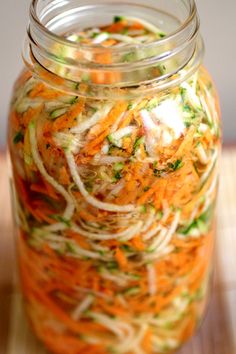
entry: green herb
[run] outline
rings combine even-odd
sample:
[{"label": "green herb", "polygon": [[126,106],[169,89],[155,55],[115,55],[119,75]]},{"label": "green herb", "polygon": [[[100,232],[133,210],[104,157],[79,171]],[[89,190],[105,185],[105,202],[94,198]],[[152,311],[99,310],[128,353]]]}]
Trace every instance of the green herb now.
[{"label": "green herb", "polygon": [[16,144],[20,143],[18,142],[23,142],[24,140],[24,135],[22,131],[18,131],[20,132],[17,132],[13,139],[13,143]]},{"label": "green herb", "polygon": [[114,270],[118,269],[118,264],[115,262],[108,262],[106,266],[107,269],[110,270]]},{"label": "green herb", "polygon": [[56,254],[59,256],[64,256],[65,255],[65,251],[62,249],[59,249],[55,250]]},{"label": "green herb", "polygon": [[188,128],[192,125],[191,122],[187,121],[185,121],[184,124],[186,128]]},{"label": "green herb", "polygon": [[102,256],[106,255],[105,254],[105,251],[99,250],[98,253]]},{"label": "green herb", "polygon": [[71,225],[70,221],[66,219],[60,215],[51,215],[49,216],[57,221],[64,223],[67,227],[71,227]]},{"label": "green herb", "polygon": [[106,350],[111,354],[118,354],[118,352],[115,348],[111,346],[107,346]]},{"label": "green herb", "polygon": [[122,16],[114,16],[113,21],[115,23],[116,23],[120,22],[124,20],[124,17]]},{"label": "green herb", "polygon": [[132,296],[133,295],[135,295],[139,293],[140,291],[140,287],[138,286],[133,287],[129,288],[124,291],[124,294]]},{"label": "green herb", "polygon": [[113,166],[114,171],[118,171],[117,172],[121,171],[124,167],[124,163],[120,162],[119,163],[115,163],[114,168]]},{"label": "green herb", "polygon": [[162,32],[161,32],[157,34],[160,36],[158,37],[162,38],[166,37],[166,34]]},{"label": "green herb", "polygon": [[169,163],[168,166],[171,170],[175,171],[179,169],[183,166],[183,163],[181,159],[176,160],[174,163]]},{"label": "green herb", "polygon": [[86,182],[85,183],[85,187],[88,192],[92,192],[93,188],[93,186],[91,182],[92,181],[88,181]]},{"label": "green herb", "polygon": [[33,163],[33,159],[31,155],[26,153],[24,153],[24,160],[25,164],[30,165],[34,164]]},{"label": "green herb", "polygon": [[[157,177],[161,177],[164,173],[172,172],[177,170],[181,168],[183,165],[183,163],[181,159],[179,159],[172,163],[168,163],[167,166],[167,168],[162,169],[154,168],[154,175]],[[156,163],[154,163],[153,166],[154,167],[156,166]]]},{"label": "green herb", "polygon": [[52,119],[55,119],[61,116],[66,113],[67,109],[68,108],[61,108],[53,110],[50,114],[50,118]]},{"label": "green herb", "polygon": [[180,90],[180,94],[183,102],[185,102],[186,98],[186,92],[187,90],[185,88],[181,87]]},{"label": "green herb", "polygon": [[142,136],[138,138],[137,138],[134,144],[134,152],[136,152],[138,150],[139,146],[145,142],[145,138],[146,137]]},{"label": "green herb", "polygon": [[214,205],[211,205],[199,218],[194,220],[191,224],[186,227],[183,227],[178,230],[178,232],[184,235],[188,235],[195,229],[197,229],[203,234],[207,232],[208,232],[209,227],[214,209]]},{"label": "green herb", "polygon": [[191,112],[191,107],[187,104],[186,103],[183,107],[183,111],[187,112]]},{"label": "green herb", "polygon": [[117,181],[121,179],[122,177],[120,172],[116,172],[114,176],[115,181]]},{"label": "green herb", "polygon": [[90,76],[89,73],[84,73],[81,78],[82,82],[88,82],[90,80]]},{"label": "green herb", "polygon": [[197,224],[196,225],[196,221],[193,221],[189,226],[185,227],[178,228],[180,229],[177,231],[181,234],[186,235],[188,235],[192,230],[196,228]]},{"label": "green herb", "polygon": [[93,38],[94,38],[98,37],[101,33],[102,32],[93,32],[91,36]]},{"label": "green herb", "polygon": [[122,59],[123,62],[131,62],[135,61],[136,57],[137,57],[135,52],[131,52],[126,54],[125,54]]},{"label": "green herb", "polygon": [[167,171],[164,169],[159,169],[155,168],[153,172],[154,172],[154,176],[159,178],[160,177]]},{"label": "green herb", "polygon": [[158,100],[159,99],[155,98],[150,101],[148,103],[146,107],[147,112],[148,111],[151,111],[158,106]]},{"label": "green herb", "polygon": [[150,186],[145,186],[143,189],[144,192],[147,192],[150,188]]},{"label": "green herb", "polygon": [[207,90],[211,91],[213,89],[213,85],[212,82],[208,82],[207,86]]},{"label": "green herb", "polygon": [[122,32],[123,35],[127,35],[129,31],[129,30],[128,26],[127,28],[124,28],[124,30]]},{"label": "green herb", "polygon": [[158,210],[160,211],[157,212],[157,219],[160,220],[162,219],[163,215],[163,211]]},{"label": "green herb", "polygon": [[111,142],[111,145],[109,147],[108,154],[110,157],[113,153],[116,154],[117,152],[118,151],[123,151],[125,150],[121,147],[119,147],[115,145]]},{"label": "green herb", "polygon": [[200,220],[204,222],[209,222],[211,219],[212,215],[214,211],[214,205],[212,205],[214,204],[210,205],[208,209],[199,217]]},{"label": "green herb", "polygon": [[78,96],[73,96],[75,97],[72,97],[71,101],[70,99],[70,104],[72,104],[72,105],[78,102]]},{"label": "green herb", "polygon": [[90,108],[94,114],[95,113],[99,110],[98,109],[94,107],[90,107]]},{"label": "green herb", "polygon": [[141,211],[141,213],[146,213],[147,212],[147,208],[146,205],[141,205],[140,209]]},{"label": "green herb", "polygon": [[166,66],[164,65],[158,65],[157,68],[162,76],[163,75],[164,75],[166,71]]},{"label": "green herb", "polygon": [[108,142],[112,144],[114,143],[114,140],[111,134],[110,134],[106,137],[108,141]]},{"label": "green herb", "polygon": [[68,242],[66,242],[66,248],[68,252],[75,254],[76,252],[76,251],[72,243]]},{"label": "green herb", "polygon": [[129,110],[131,110],[133,107],[133,103],[130,103],[127,108]]},{"label": "green herb", "polygon": [[131,247],[127,245],[122,245],[121,247],[122,251],[123,249],[124,251],[129,253],[133,251]]},{"label": "green herb", "polygon": [[174,323],[172,322],[167,322],[164,326],[165,329],[170,329],[168,330],[174,329]]},{"label": "green herb", "polygon": [[75,90],[79,90],[80,86],[80,83],[78,82],[74,84],[74,88]]}]

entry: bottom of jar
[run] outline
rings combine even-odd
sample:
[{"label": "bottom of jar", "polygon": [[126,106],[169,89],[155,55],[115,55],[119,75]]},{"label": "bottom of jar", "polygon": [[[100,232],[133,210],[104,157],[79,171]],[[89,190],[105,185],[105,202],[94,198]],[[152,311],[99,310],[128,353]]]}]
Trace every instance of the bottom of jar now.
[{"label": "bottom of jar", "polygon": [[[19,264],[22,288],[26,312],[32,328],[37,337],[52,354],[167,354],[174,353],[188,341],[195,332],[202,321],[208,301],[209,287],[211,276],[211,259],[205,259],[204,255],[207,247],[212,248],[214,230],[212,230],[202,249],[201,259],[207,262],[207,270],[202,271],[202,264],[198,264],[191,274],[191,281],[177,284],[175,290],[170,294],[162,295],[162,305],[159,295],[155,296],[156,302],[152,305],[153,298],[149,293],[148,303],[143,311],[144,302],[134,291],[129,293],[127,299],[132,305],[136,301],[135,310],[130,310],[128,302],[124,302],[119,308],[125,307],[125,311],[117,310],[115,315],[110,312],[115,309],[120,300],[116,296],[112,297],[104,293],[102,299],[98,296],[87,308],[75,316],[75,299],[80,308],[84,300],[89,301],[92,293],[94,298],[96,292],[92,289],[81,288],[81,272],[78,278],[76,271],[85,264],[88,260],[70,260],[47,248],[35,249],[30,246],[24,233],[19,234]],[[67,282],[66,276],[73,280],[73,286]],[[86,280],[90,273],[85,273]],[[102,294],[97,291],[97,296]]]}]

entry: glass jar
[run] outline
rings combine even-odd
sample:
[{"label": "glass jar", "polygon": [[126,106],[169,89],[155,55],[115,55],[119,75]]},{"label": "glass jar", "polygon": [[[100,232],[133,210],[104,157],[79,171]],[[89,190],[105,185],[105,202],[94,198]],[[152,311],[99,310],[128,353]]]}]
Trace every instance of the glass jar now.
[{"label": "glass jar", "polygon": [[218,98],[210,77],[202,64],[203,42],[199,33],[199,21],[194,0],[145,0],[96,1],[92,0],[34,0],[31,5],[30,22],[24,52],[25,69],[17,80],[11,105],[9,124],[9,149],[11,158],[13,206],[16,224],[19,271],[26,312],[36,335],[52,353],[60,354],[155,353],[168,353],[177,350],[194,332],[202,319],[208,298],[214,240],[214,211],[218,180],[218,162],[221,146]]}]

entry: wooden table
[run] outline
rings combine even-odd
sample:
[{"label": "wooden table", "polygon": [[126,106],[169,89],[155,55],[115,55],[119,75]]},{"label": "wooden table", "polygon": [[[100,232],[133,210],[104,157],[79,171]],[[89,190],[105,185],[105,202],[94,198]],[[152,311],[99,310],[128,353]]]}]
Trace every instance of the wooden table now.
[{"label": "wooden table", "polygon": [[[228,149],[223,152],[221,181],[218,208],[218,230],[214,288],[211,298],[209,310],[203,325],[197,335],[177,354],[236,354],[236,150],[232,149]],[[0,254],[0,354],[45,354],[44,350],[35,339],[29,330],[22,311],[20,296],[13,286],[14,252],[9,196],[7,180],[7,176],[6,161],[3,155],[0,155],[0,235],[1,239]]]}]

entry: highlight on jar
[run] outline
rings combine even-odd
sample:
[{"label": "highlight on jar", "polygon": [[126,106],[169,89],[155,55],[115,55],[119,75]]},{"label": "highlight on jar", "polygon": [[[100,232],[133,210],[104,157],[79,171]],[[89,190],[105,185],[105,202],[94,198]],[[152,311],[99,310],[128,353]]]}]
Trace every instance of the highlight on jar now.
[{"label": "highlight on jar", "polygon": [[34,332],[52,354],[158,354],[175,352],[195,333],[203,318],[209,298],[212,272],[215,229],[215,210],[221,142],[220,111],[217,93],[207,70],[202,66],[204,46],[199,30],[199,20],[194,0],[180,1],[123,0],[118,3],[114,1],[75,0],[71,1],[32,0],[29,27],[23,55],[25,68],[16,81],[11,106],[8,135],[12,174],[10,181],[13,201],[19,273],[26,314]]}]

